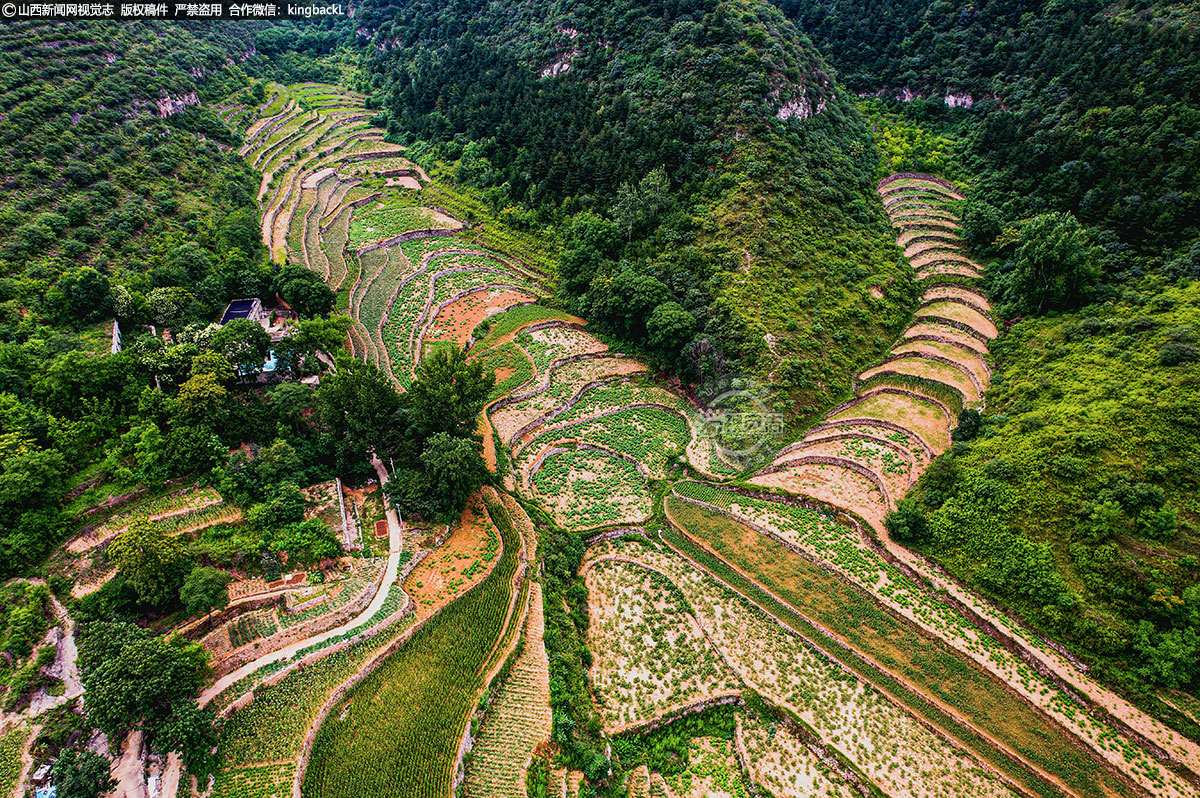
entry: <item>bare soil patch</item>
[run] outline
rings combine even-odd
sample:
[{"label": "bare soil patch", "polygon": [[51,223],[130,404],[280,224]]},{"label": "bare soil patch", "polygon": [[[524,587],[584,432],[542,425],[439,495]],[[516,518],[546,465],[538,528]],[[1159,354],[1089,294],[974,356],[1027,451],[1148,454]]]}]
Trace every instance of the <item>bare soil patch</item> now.
[{"label": "bare soil patch", "polygon": [[969,370],[986,390],[991,376],[982,358],[974,349],[967,350],[955,345],[938,341],[920,340],[909,340],[895,347],[892,351],[897,354],[913,352],[930,354],[948,358],[953,360]]},{"label": "bare soil patch", "polygon": [[842,466],[809,463],[789,467],[773,473],[753,477],[750,482],[756,485],[783,489],[791,493],[808,496],[859,515],[871,522],[881,523],[888,510],[885,498],[876,485],[863,475]]},{"label": "bare soil patch", "polygon": [[452,341],[461,347],[467,344],[475,327],[485,319],[515,305],[537,299],[534,295],[523,290],[504,288],[493,288],[470,294],[442,309],[429,326],[426,340],[439,340]]},{"label": "bare soil patch", "polygon": [[939,453],[949,447],[949,424],[942,410],[931,402],[907,395],[882,392],[872,394],[846,409],[830,417],[831,419],[848,418],[877,418],[904,426],[921,436],[935,453]]},{"label": "bare soil patch", "polygon": [[[448,536],[417,565],[405,581],[404,587],[414,601],[416,617],[418,621],[433,614],[457,598],[483,579],[499,559],[500,543],[498,532],[487,515],[480,497],[476,494],[471,500],[458,521],[449,529]],[[448,535],[444,528],[436,531],[439,535]]]},{"label": "bare soil patch", "polygon": [[998,335],[998,331],[994,323],[980,312],[956,302],[941,301],[919,308],[915,315],[917,319],[930,315],[946,318],[966,324],[987,338],[993,338]]},{"label": "bare soil patch", "polygon": [[923,301],[938,299],[953,298],[960,299],[970,303],[981,309],[990,313],[991,309],[990,302],[979,292],[963,286],[949,285],[936,285],[928,287],[923,296]]},{"label": "bare soil patch", "polygon": [[904,332],[904,336],[909,340],[923,336],[933,336],[951,341],[960,346],[971,349],[983,356],[987,351],[986,345],[975,337],[957,328],[946,325],[930,319],[918,320]]},{"label": "bare soil patch", "polygon": [[980,393],[968,376],[949,364],[923,357],[917,356],[893,361],[863,372],[860,376],[864,381],[881,374],[895,373],[933,380],[957,389],[968,404],[977,404],[981,399]]}]

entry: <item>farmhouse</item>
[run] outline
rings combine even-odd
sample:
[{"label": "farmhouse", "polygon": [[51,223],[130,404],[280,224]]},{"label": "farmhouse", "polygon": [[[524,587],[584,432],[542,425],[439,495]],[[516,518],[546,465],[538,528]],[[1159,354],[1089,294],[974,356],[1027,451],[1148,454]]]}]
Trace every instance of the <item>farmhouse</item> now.
[{"label": "farmhouse", "polygon": [[236,319],[248,319],[253,321],[262,322],[268,319],[268,315],[264,309],[261,300],[257,298],[233,299],[227,306],[219,323],[223,326]]}]

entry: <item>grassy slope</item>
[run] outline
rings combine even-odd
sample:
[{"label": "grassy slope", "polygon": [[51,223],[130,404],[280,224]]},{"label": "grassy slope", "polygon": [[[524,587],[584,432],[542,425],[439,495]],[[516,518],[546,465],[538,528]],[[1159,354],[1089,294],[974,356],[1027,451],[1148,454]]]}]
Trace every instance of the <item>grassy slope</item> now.
[{"label": "grassy slope", "polygon": [[[1098,305],[1075,313],[1024,320],[1012,326],[993,348],[995,368],[984,434],[955,459],[959,472],[945,504],[929,514],[936,535],[928,550],[953,571],[1087,654],[1128,656],[1139,619],[1162,620],[1185,611],[1184,592],[1200,578],[1196,559],[1200,548],[1200,437],[1195,407],[1200,365],[1167,366],[1160,363],[1160,348],[1171,339],[1193,337],[1200,326],[1200,284]],[[1014,534],[1025,536],[1046,552],[1054,572],[1017,591],[1007,568],[1023,569],[1006,560]],[[1119,487],[1124,482],[1161,495],[1176,518],[1174,531],[1159,532],[1150,525],[1151,506],[1136,509]],[[946,492],[926,481],[922,494],[925,506],[945,498]],[[1110,521],[1096,517],[1097,505],[1111,499],[1121,506]],[[1132,675],[1114,666],[1109,675],[1131,685]]]}]

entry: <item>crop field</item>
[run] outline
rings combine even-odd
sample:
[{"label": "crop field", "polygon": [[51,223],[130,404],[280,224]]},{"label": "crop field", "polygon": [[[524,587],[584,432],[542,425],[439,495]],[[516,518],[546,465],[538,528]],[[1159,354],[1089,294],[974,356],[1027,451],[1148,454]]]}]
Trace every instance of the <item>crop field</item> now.
[{"label": "crop field", "polygon": [[1175,776],[1153,765],[1142,750],[1120,742],[1105,725],[1080,712],[1060,689],[1013,655],[993,638],[984,634],[939,597],[920,588],[911,579],[866,546],[854,530],[816,511],[745,496],[710,486],[687,482],[675,486],[677,495],[695,500],[757,526],[786,544],[795,547],[845,575],[899,615],[904,616],[968,656],[1063,724],[1094,750],[1147,787],[1168,794],[1186,795]]},{"label": "crop field", "polygon": [[[882,686],[911,710],[970,747],[1038,794],[1058,795],[1033,774],[1039,767],[1070,787],[1077,795],[1095,798],[1109,794],[1131,795],[1133,791],[1078,748],[1069,733],[1001,684],[986,670],[938,643],[898,616],[881,609],[866,592],[855,588],[826,569],[726,515],[672,497],[667,500],[668,515],[705,549],[699,548],[683,535],[669,535],[672,544],[764,607],[785,624],[822,644],[846,666],[866,674],[873,684]],[[1019,767],[954,716],[967,718],[975,729],[985,729],[1001,744],[1018,754],[1030,768]],[[838,637],[833,637],[828,629],[838,629]],[[931,700],[948,709],[936,709]]]},{"label": "crop field", "polygon": [[925,319],[917,322],[905,330],[904,337],[909,340],[920,338],[944,339],[950,341],[956,345],[974,351],[982,356],[987,353],[987,345],[976,337],[959,329],[934,320]]},{"label": "crop field", "polygon": [[374,653],[411,626],[412,615],[380,634],[343,650],[332,653],[305,667],[292,670],[278,683],[258,690],[251,705],[233,713],[225,724],[218,751],[218,766],[215,790],[228,790],[219,794],[245,798],[268,798],[278,786],[275,778],[264,778],[275,773],[278,766],[266,763],[287,762],[285,795],[290,795],[295,763],[304,739],[322,706],[334,690],[354,674]]},{"label": "crop field", "polygon": [[855,418],[874,418],[902,425],[918,434],[934,452],[939,453],[949,447],[949,421],[944,410],[931,401],[914,396],[888,392],[877,392],[868,395],[857,403],[831,416],[831,420]]},{"label": "crop field", "polygon": [[529,332],[522,332],[517,337],[517,343],[531,356],[539,374],[547,371],[554,362],[570,356],[605,351],[607,347],[591,335],[571,327],[548,327]]},{"label": "crop field", "polygon": [[956,302],[938,301],[920,308],[917,312],[917,318],[928,316],[933,316],[950,319],[965,324],[987,338],[994,338],[998,333],[994,323],[980,312]]},{"label": "crop field", "polygon": [[219,772],[214,782],[209,798],[290,798],[296,767],[295,762],[280,762],[255,765]]},{"label": "crop field", "polygon": [[156,521],[173,533],[177,533],[201,527],[192,524],[206,525],[209,520],[227,515],[234,510],[223,507],[223,499],[214,488],[205,488],[175,492],[143,502],[110,518],[89,532],[74,539],[68,546],[69,550],[76,553],[88,550],[123,531],[136,521],[147,520]]},{"label": "crop field", "polygon": [[417,620],[433,614],[483,580],[496,563],[500,545],[499,533],[479,498],[475,497],[455,524],[442,544],[433,549],[411,573],[405,583],[406,590],[413,599]]},{"label": "crop field", "polygon": [[803,448],[779,458],[779,462],[786,463],[791,459],[799,459],[815,457],[831,457],[855,462],[867,468],[883,482],[889,496],[902,495],[908,489],[912,475],[912,454],[906,450],[894,448],[887,442],[849,432],[835,438],[828,437],[808,442]]},{"label": "crop field", "polygon": [[279,627],[273,610],[250,613],[241,616],[228,624],[228,633],[231,648],[237,648],[273,634],[278,631]]},{"label": "crop field", "polygon": [[284,628],[292,627],[335,612],[351,603],[374,583],[382,569],[382,562],[358,575],[339,580],[325,591],[326,600],[306,609],[292,613],[282,613],[279,617],[279,625]]},{"label": "crop field", "polygon": [[503,288],[488,288],[465,296],[440,310],[436,317],[430,322],[425,337],[426,341],[437,340],[451,341],[459,347],[465,346],[470,342],[472,333],[481,321],[514,305],[534,301],[537,297],[526,291]]},{"label": "crop field", "polygon": [[954,344],[933,340],[906,340],[892,350],[895,355],[908,352],[931,354],[952,360],[970,371],[977,381],[982,385],[986,387],[990,378],[990,373],[982,357],[973,349],[967,349]]},{"label": "crop field", "polygon": [[662,573],[680,590],[696,618],[728,664],[748,686],[805,721],[825,743],[888,795],[924,796],[1009,796],[1003,784],[976,764],[974,760],[953,747],[890,702],[874,688],[849,675],[732,590],[691,567],[677,556],[622,541],[596,547],[595,557],[614,556],[630,558]]},{"label": "crop field", "polygon": [[528,466],[533,452],[556,442],[571,440],[592,442],[634,458],[647,467],[650,473],[657,477],[664,476],[667,465],[684,455],[692,437],[687,422],[677,414],[657,407],[637,407],[616,410],[603,416],[567,425],[541,429],[532,444],[523,449],[519,465]]},{"label": "crop field", "polygon": [[651,516],[651,499],[646,480],[633,464],[603,452],[580,449],[552,450],[532,473],[531,481],[534,493],[553,513],[557,522],[566,529],[583,530],[610,524],[639,522]]},{"label": "crop field", "polygon": [[348,230],[350,215],[350,210],[346,209],[336,216],[327,230],[323,233],[321,241],[323,251],[329,264],[330,270],[328,284],[336,291],[340,290],[348,275],[348,267],[344,252],[348,236]]},{"label": "crop field", "polygon": [[682,596],[663,575],[624,561],[602,560],[585,571],[589,600],[588,643],[595,655],[589,678],[606,731],[614,732],[655,719],[674,708],[717,696],[738,694],[742,687],[741,682],[725,665],[709,644]]},{"label": "crop field", "polygon": [[852,786],[827,765],[793,733],[785,726],[750,716],[739,716],[737,720],[737,742],[747,754],[746,766],[752,779],[776,796],[809,796],[825,798],[854,798],[857,794]]},{"label": "crop field", "polygon": [[454,220],[432,209],[413,206],[388,206],[380,209],[354,215],[349,234],[349,246],[356,250],[366,245],[394,237],[411,231],[431,229],[454,229],[461,226]]},{"label": "crop field", "polygon": [[729,796],[733,798],[749,798],[750,794],[742,777],[731,740],[715,737],[697,737],[688,742],[687,765],[678,772],[664,775],[655,774],[657,778],[664,780],[670,795],[680,798],[708,798],[712,796]]},{"label": "crop field", "polygon": [[689,410],[683,399],[659,387],[635,380],[604,383],[590,388],[563,412],[554,416],[551,420],[557,426],[573,423],[610,410],[638,404],[652,404],[659,405],[685,413]]},{"label": "crop field", "polygon": [[755,476],[749,481],[753,484],[768,487],[781,488],[791,493],[809,496],[837,507],[858,513],[871,520],[881,522],[890,507],[889,499],[871,479],[845,466],[814,462],[810,463],[791,463],[774,472]]},{"label": "crop field", "polygon": [[550,738],[552,723],[550,706],[549,667],[543,637],[544,631],[541,588],[535,581],[531,586],[528,615],[524,632],[524,646],[511,671],[501,685],[488,714],[478,730],[466,776],[467,793],[474,798],[525,798],[525,771],[537,745]]},{"label": "crop field", "polygon": [[[645,366],[634,359],[605,357],[578,361],[562,364],[549,373],[549,382],[543,382],[543,375],[539,375],[537,386],[531,386],[523,392],[524,398],[491,412],[491,418],[502,438],[507,443],[523,427],[566,404],[590,383],[601,380],[616,379],[645,370]],[[509,342],[506,346],[518,347],[515,342]]]},{"label": "crop field", "polygon": [[[407,643],[349,692],[346,707],[328,717],[317,735],[303,785],[304,796],[412,796],[416,798],[441,798],[448,794],[458,746],[492,652],[502,632],[509,605],[519,543],[505,532],[500,563],[480,585],[427,621]],[[371,745],[354,745],[354,741],[371,740]]]},{"label": "crop field", "polygon": [[31,728],[22,723],[16,723],[0,736],[0,796],[9,796],[13,794],[22,771],[22,754],[24,747],[32,732]]},{"label": "crop field", "polygon": [[922,301],[928,301],[938,299],[954,298],[964,300],[984,311],[990,313],[991,309],[990,302],[980,292],[959,286],[949,285],[933,285],[925,290]]},{"label": "crop field", "polygon": [[582,323],[582,320],[543,305],[534,304],[514,307],[487,321],[488,327],[487,333],[473,332],[473,337],[478,340],[473,351],[482,351],[497,344],[502,338],[510,335],[522,327],[543,321],[561,321],[565,323]]},{"label": "crop field", "polygon": [[509,342],[488,350],[481,358],[485,370],[493,370],[496,375],[496,384],[489,396],[489,402],[507,395],[533,379],[534,374],[532,364],[524,352],[513,343]]}]

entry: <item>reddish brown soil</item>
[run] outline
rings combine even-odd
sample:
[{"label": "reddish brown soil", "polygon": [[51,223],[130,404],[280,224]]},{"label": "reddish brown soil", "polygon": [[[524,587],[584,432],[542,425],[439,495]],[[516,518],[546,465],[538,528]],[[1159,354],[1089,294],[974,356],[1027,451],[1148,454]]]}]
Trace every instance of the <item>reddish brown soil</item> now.
[{"label": "reddish brown soil", "polygon": [[479,323],[490,316],[516,304],[536,299],[531,293],[513,289],[496,289],[470,294],[442,309],[435,318],[430,326],[426,340],[439,340],[452,341],[460,346],[466,345],[472,332]]}]

